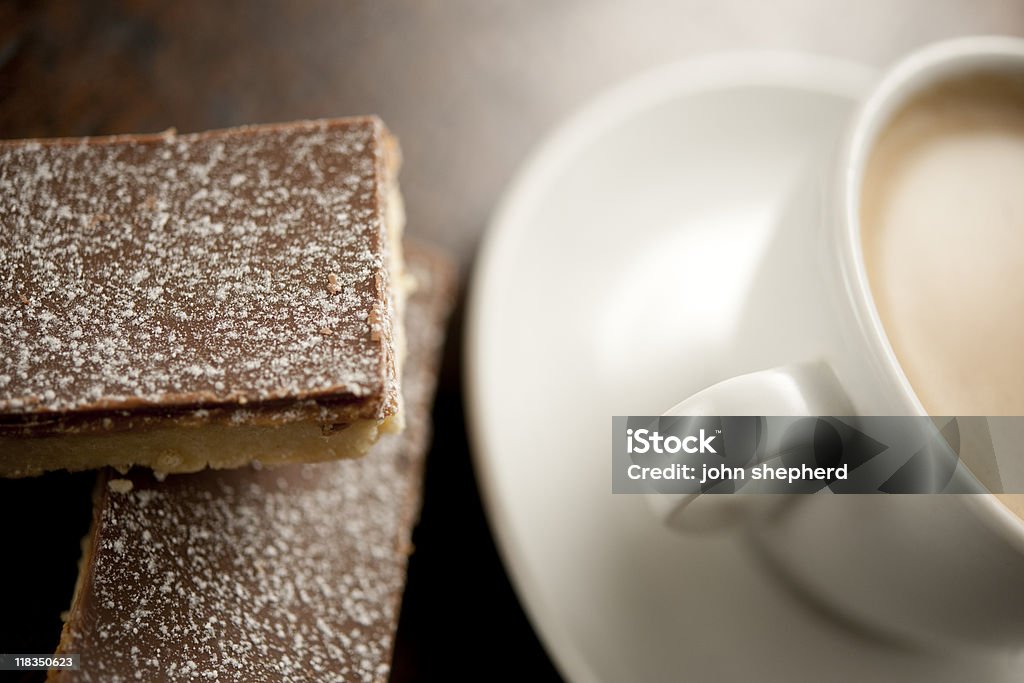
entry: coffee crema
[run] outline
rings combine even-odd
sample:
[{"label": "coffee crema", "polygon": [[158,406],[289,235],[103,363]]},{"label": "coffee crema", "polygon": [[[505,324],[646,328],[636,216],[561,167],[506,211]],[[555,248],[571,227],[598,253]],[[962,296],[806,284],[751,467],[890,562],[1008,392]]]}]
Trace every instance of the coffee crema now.
[{"label": "coffee crema", "polygon": [[1023,519],[1024,519],[1024,494],[996,494],[996,497],[1012,512]]},{"label": "coffee crema", "polygon": [[[861,241],[872,295],[892,347],[917,396],[930,415],[1024,415],[1024,74],[1000,76],[984,74],[948,81],[913,98],[895,114],[875,142],[864,176],[861,200]],[[1024,518],[1024,495],[1001,495],[1002,503]]]},{"label": "coffee crema", "polygon": [[947,82],[916,97],[897,112],[875,143],[864,177],[861,207],[862,246],[873,296],[891,344],[917,396],[931,415],[1024,415],[1024,73],[1018,78],[986,75]]}]

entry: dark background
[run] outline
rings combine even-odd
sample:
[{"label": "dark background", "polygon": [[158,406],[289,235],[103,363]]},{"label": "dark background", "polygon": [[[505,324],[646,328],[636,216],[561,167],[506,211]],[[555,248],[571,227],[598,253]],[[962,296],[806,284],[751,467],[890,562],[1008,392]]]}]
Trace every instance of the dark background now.
[{"label": "dark background", "polygon": [[[408,211],[408,232],[449,249],[461,265],[464,286],[477,244],[500,192],[531,146],[567,112],[603,88],[642,69],[700,53],[731,49],[797,49],[882,65],[925,42],[966,33],[1024,33],[1024,3],[1020,0],[778,0],[774,2],[621,0],[359,0],[188,2],[129,0],[69,2],[0,0],[0,137],[70,136],[157,131],[172,127],[185,132],[242,124],[366,113],[379,113],[400,139],[405,157],[402,184]],[[460,384],[461,306],[453,321],[435,413],[436,438],[428,463],[423,518],[418,529],[396,646],[394,681],[462,679],[557,680],[557,676],[521,610],[499,560],[479,500],[466,441]],[[0,484],[0,652],[50,653],[58,640],[61,611],[69,606],[82,538],[88,527],[91,474],[57,474]]]}]

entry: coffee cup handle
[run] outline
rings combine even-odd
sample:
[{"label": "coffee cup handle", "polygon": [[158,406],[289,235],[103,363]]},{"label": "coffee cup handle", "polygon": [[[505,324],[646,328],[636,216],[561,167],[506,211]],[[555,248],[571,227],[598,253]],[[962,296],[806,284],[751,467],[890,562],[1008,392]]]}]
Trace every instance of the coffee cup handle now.
[{"label": "coffee cup handle", "polygon": [[[737,416],[752,415],[775,416],[854,415],[850,400],[829,366],[824,361],[789,365],[732,377],[704,389],[669,409],[664,416]],[[689,532],[701,532],[726,528],[752,516],[767,515],[780,508],[791,497],[786,495],[666,494],[647,494],[649,505],[658,519],[672,529]]]}]

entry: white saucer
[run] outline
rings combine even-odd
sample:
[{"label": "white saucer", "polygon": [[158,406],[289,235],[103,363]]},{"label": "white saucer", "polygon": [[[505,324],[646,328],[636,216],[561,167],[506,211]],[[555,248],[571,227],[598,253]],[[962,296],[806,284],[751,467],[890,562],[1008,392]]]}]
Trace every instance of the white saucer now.
[{"label": "white saucer", "polygon": [[542,145],[507,192],[483,244],[471,292],[467,346],[467,403],[478,478],[503,558],[531,620],[563,674],[572,681],[1020,681],[1024,658],[941,658],[905,651],[847,629],[794,597],[732,536],[679,536],[658,525],[641,496],[611,494],[611,415],[660,414],[684,397],[724,377],[798,359],[815,325],[794,306],[769,311],[757,301],[775,301],[785,290],[786,277],[766,288],[764,276],[778,270],[813,267],[814,219],[793,210],[793,198],[809,194],[805,178],[826,175],[825,161],[855,103],[873,77],[866,68],[833,60],[772,54],[747,54],[697,60],[650,73],[607,94],[582,110]]}]

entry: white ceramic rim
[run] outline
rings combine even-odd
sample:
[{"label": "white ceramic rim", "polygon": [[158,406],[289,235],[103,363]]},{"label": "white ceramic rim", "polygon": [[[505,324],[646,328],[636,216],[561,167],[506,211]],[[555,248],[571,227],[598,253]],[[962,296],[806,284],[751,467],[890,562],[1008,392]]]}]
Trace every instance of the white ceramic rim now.
[{"label": "white ceramic rim", "polygon": [[487,392],[478,383],[473,370],[485,363],[486,353],[479,343],[482,314],[503,284],[492,275],[501,258],[503,244],[542,196],[547,186],[580,152],[618,124],[662,102],[699,93],[738,87],[774,87],[837,95],[857,101],[874,79],[874,70],[864,65],[836,58],[786,52],[746,51],[698,57],[651,70],[607,91],[581,107],[542,141],[520,166],[497,207],[482,240],[470,280],[467,313],[463,390],[466,397],[467,427],[480,492],[497,548],[526,614],[555,665],[568,681],[600,680],[564,626],[559,623],[553,610],[540,599],[539,579],[526,570],[524,542],[516,536],[500,499],[497,475],[484,454],[496,451],[484,426],[480,406]]},{"label": "white ceramic rim", "polygon": [[[982,69],[1016,64],[1024,70],[1024,39],[1006,36],[969,36],[932,44],[910,54],[888,70],[855,114],[841,152],[839,170],[839,191],[842,238],[839,242],[840,257],[849,297],[868,343],[872,345],[873,357],[881,360],[886,376],[899,393],[906,414],[928,415],[901,367],[883,327],[873,299],[860,244],[859,200],[863,173],[874,140],[892,115],[911,97],[929,86],[947,79]],[[967,505],[1024,552],[1024,522],[991,495],[970,495]]]}]

